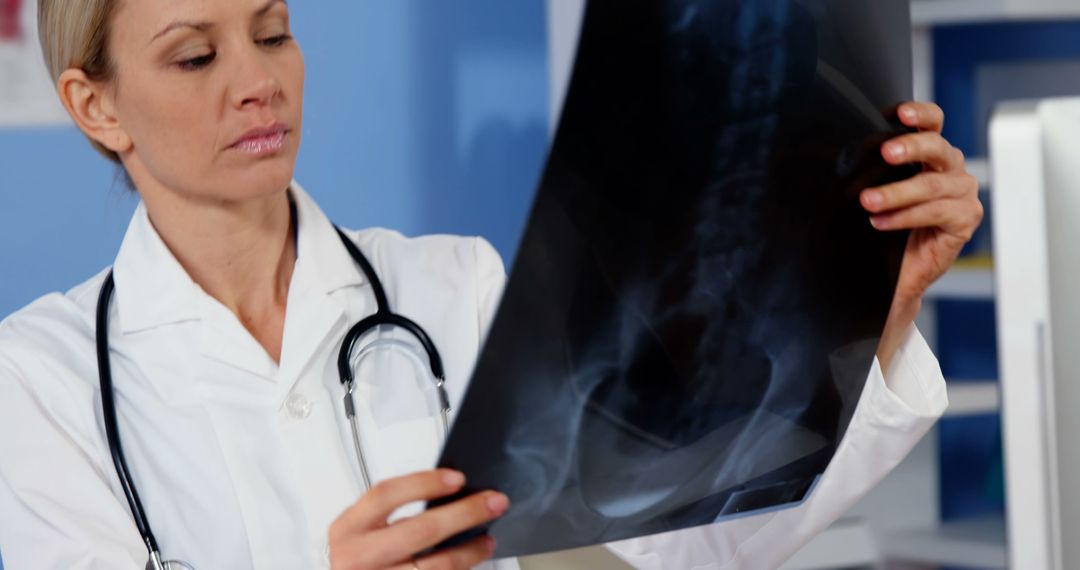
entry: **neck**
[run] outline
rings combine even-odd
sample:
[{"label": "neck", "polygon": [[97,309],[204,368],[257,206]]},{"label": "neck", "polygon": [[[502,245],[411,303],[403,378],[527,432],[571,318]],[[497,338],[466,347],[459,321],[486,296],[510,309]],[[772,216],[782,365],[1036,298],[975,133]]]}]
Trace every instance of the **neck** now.
[{"label": "neck", "polygon": [[165,243],[196,284],[234,313],[245,327],[263,346],[275,361],[279,361],[288,291],[297,255],[293,237],[294,231],[287,190],[272,195],[235,202],[193,199],[171,192],[144,193],[143,197],[151,222]]}]

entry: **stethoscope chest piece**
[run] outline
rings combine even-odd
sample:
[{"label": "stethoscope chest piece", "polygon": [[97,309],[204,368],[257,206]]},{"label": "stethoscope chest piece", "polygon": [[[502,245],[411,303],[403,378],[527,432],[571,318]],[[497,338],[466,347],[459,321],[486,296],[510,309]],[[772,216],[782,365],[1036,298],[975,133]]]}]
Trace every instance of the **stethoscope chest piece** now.
[{"label": "stethoscope chest piece", "polygon": [[194,567],[185,562],[173,560],[174,561],[161,561],[160,556],[157,552],[153,552],[146,565],[146,570],[194,570]]}]

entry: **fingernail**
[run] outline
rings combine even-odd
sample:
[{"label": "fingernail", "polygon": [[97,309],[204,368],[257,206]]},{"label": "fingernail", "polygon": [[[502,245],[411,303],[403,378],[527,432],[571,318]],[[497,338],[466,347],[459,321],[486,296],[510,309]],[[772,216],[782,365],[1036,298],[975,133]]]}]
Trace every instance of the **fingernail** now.
[{"label": "fingernail", "polygon": [[883,204],[884,198],[882,192],[878,191],[864,191],[863,196],[864,204],[871,208],[878,208]]},{"label": "fingernail", "polygon": [[907,150],[905,146],[901,144],[893,143],[887,145],[885,151],[887,155],[892,158],[898,160],[903,158],[907,154]]},{"label": "fingernail", "polygon": [[497,544],[496,539],[490,536],[486,536],[484,540],[484,545],[487,550],[489,554],[494,552]]},{"label": "fingernail", "polygon": [[870,221],[871,225],[876,229],[881,230],[887,229],[887,220],[883,217],[875,216],[871,216]]},{"label": "fingernail", "polygon": [[910,121],[914,121],[918,119],[918,112],[914,108],[908,107],[904,107],[900,109],[900,113],[902,117]]},{"label": "fingernail", "polygon": [[501,493],[494,493],[487,498],[486,501],[489,510],[496,514],[500,514],[506,511],[509,505],[509,500],[507,496]]},{"label": "fingernail", "polygon": [[443,475],[443,481],[448,487],[455,488],[463,486],[465,482],[465,475],[456,471],[446,471]]}]

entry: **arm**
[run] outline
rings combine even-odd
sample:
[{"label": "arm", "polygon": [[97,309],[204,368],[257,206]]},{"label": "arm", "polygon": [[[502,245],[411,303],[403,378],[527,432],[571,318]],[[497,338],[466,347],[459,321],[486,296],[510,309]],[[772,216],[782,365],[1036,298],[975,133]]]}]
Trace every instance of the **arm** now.
[{"label": "arm", "polygon": [[888,370],[894,352],[905,337],[907,329],[918,313],[926,290],[950,268],[981,222],[984,212],[978,197],[979,182],[966,171],[964,155],[941,136],[945,118],[941,108],[932,104],[907,103],[899,108],[898,114],[905,125],[921,132],[898,137],[883,144],[882,155],[887,163],[894,165],[923,164],[924,172],[908,180],[886,186],[864,190],[860,197],[862,205],[870,214],[870,223],[880,231],[910,230],[894,298],[877,353],[883,368]]},{"label": "arm", "polygon": [[910,326],[894,355],[888,386],[877,361],[873,366],[851,423],[832,461],[811,496],[800,506],[786,510],[690,529],[609,544],[607,548],[634,567],[649,570],[692,568],[701,570],[775,568],[817,534],[826,528],[879,482],[903,459],[943,413],[947,405],[944,380],[933,354],[915,328]]},{"label": "arm", "polygon": [[32,382],[27,375],[0,360],[0,514],[0,548],[6,567],[74,570],[91,569],[142,569],[146,563],[147,555],[125,503],[115,495],[110,485],[112,475],[94,458],[105,457],[92,416],[92,398],[86,398],[87,410],[80,410],[68,392],[46,395],[45,382]]},{"label": "arm", "polygon": [[860,197],[874,227],[881,231],[911,230],[890,312],[877,351],[876,360],[851,423],[833,459],[810,498],[798,508],[695,529],[618,543],[608,548],[638,568],[771,568],[779,565],[853,505],[905,457],[947,407],[944,382],[933,355],[911,324],[927,288],[947,271],[982,219],[983,210],[978,198],[978,183],[965,170],[963,154],[940,136],[945,116],[937,105],[907,103],[898,110],[904,124],[921,132],[901,136],[882,145],[882,155],[889,164],[924,164],[924,172],[909,180],[863,191]]}]

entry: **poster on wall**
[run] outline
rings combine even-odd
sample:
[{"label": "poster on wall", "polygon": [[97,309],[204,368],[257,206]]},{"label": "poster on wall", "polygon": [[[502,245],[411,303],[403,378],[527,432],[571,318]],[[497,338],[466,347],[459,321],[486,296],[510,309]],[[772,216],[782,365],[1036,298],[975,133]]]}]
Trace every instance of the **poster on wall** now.
[{"label": "poster on wall", "polygon": [[0,0],[0,127],[25,127],[68,124],[67,114],[58,101],[52,84],[46,71],[37,36],[36,0]]}]

